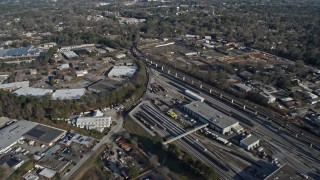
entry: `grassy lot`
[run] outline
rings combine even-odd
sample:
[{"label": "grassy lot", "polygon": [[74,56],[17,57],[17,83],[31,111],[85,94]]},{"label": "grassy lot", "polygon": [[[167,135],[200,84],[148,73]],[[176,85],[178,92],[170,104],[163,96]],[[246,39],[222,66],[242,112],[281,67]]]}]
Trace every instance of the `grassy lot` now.
[{"label": "grassy lot", "polygon": [[[9,173],[9,170],[8,169],[1,166],[0,167],[0,177],[6,177]],[[0,178],[0,179],[1,179],[2,178]]]},{"label": "grassy lot", "polygon": [[186,179],[192,179],[196,178],[192,172],[188,172],[181,161],[175,158],[170,156],[166,151],[161,148],[159,148],[159,145],[155,144],[159,141],[159,137],[152,137],[149,133],[130,118],[128,118],[125,122],[124,126],[128,132],[132,135],[138,138],[138,140],[140,144],[143,148],[148,150],[150,152],[157,155],[158,157],[159,162],[162,163],[165,158],[166,158],[165,164],[162,165],[165,166],[169,168],[172,173],[171,174],[174,178],[183,180]]},{"label": "grassy lot", "polygon": [[102,162],[100,161],[98,156],[102,151],[104,147],[100,147],[102,148],[98,149],[96,154],[94,155],[84,163],[84,166],[81,166],[78,170],[76,174],[72,179],[77,180],[82,180],[80,179],[87,180],[87,179],[94,180],[105,179],[110,174],[102,169],[104,169],[104,166]]},{"label": "grassy lot", "polygon": [[34,167],[34,162],[32,160],[28,160],[30,161],[25,162],[22,166],[12,173],[7,179],[8,180],[16,180],[21,178],[26,172]]}]

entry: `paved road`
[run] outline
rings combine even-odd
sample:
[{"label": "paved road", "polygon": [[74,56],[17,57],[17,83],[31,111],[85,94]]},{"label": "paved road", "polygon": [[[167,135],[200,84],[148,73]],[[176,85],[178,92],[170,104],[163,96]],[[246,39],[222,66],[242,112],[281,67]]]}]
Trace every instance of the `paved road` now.
[{"label": "paved road", "polygon": [[73,176],[77,171],[88,159],[92,157],[92,156],[102,145],[110,143],[111,141],[110,137],[114,134],[120,131],[122,127],[123,123],[123,119],[122,117],[118,119],[117,118],[116,125],[112,127],[109,133],[100,140],[100,142],[95,145],[92,150],[81,159],[71,170],[71,171],[64,176],[63,179],[71,179]]}]

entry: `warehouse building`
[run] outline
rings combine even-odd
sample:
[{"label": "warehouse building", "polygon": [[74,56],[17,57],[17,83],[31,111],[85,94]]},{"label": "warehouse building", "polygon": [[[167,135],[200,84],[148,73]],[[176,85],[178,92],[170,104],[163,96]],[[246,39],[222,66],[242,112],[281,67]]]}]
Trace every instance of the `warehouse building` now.
[{"label": "warehouse building", "polygon": [[27,47],[18,48],[6,49],[4,49],[0,50],[0,59],[4,59],[10,57],[29,56],[32,56],[37,55],[37,57],[40,53],[41,52],[37,49],[36,49],[31,45]]},{"label": "warehouse building", "polygon": [[132,75],[136,72],[137,68],[136,66],[114,66],[108,74],[108,77],[112,77],[119,78],[129,77],[134,76]]},{"label": "warehouse building", "polygon": [[219,111],[202,102],[196,101],[190,103],[183,106],[183,108],[187,113],[195,118],[195,119],[200,121],[204,123],[209,123],[209,127],[223,134],[230,132],[233,128],[238,128],[236,127],[240,126],[238,121],[231,117],[226,115]]},{"label": "warehouse building", "polygon": [[79,89],[63,89],[57,90],[53,93],[52,98],[54,100],[58,100],[56,99],[63,100],[74,100],[79,99],[83,96],[85,95],[86,90],[83,88]]},{"label": "warehouse building", "polygon": [[46,95],[54,93],[53,92],[53,90],[49,89],[34,88],[30,87],[23,87],[13,92],[19,96],[30,96],[41,97]]},{"label": "warehouse building", "polygon": [[255,136],[251,134],[248,135],[243,139],[240,141],[240,146],[245,149],[248,150],[252,150],[254,148],[259,146],[259,142],[260,140]]},{"label": "warehouse building", "polygon": [[62,54],[66,59],[70,60],[75,59],[79,57],[75,52],[71,51],[66,51],[68,52],[63,52]]},{"label": "warehouse building", "polygon": [[29,81],[24,81],[20,82],[17,82],[4,84],[0,84],[0,89],[8,91],[12,91],[23,87],[29,87]]},{"label": "warehouse building", "polygon": [[66,134],[66,131],[59,129],[42,125],[38,125],[36,126],[24,134],[23,133],[23,137],[29,140],[34,141],[40,144],[43,144],[47,146],[51,146],[56,142],[63,136]]},{"label": "warehouse building", "polygon": [[23,139],[23,134],[24,134],[36,126],[38,124],[28,121],[23,120],[15,121],[17,120],[12,120],[11,125],[10,123],[6,123],[7,125],[3,127],[0,131],[0,154],[2,154],[9,150],[10,150],[11,147],[16,144],[18,140]]}]

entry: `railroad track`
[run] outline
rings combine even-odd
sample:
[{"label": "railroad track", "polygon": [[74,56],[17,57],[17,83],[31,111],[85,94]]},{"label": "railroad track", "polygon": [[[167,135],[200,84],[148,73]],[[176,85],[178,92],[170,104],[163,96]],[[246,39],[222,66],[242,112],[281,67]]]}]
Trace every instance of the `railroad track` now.
[{"label": "railroad track", "polygon": [[169,75],[181,81],[185,82],[203,92],[211,96],[219,97],[222,101],[242,109],[247,112],[252,113],[258,116],[260,116],[277,124],[285,128],[292,133],[297,136],[297,138],[303,141],[308,145],[312,146],[320,150],[320,138],[302,129],[296,125],[292,123],[288,123],[286,119],[281,115],[268,109],[263,107],[246,101],[235,97],[229,94],[227,94],[219,89],[202,82],[186,74],[176,70],[161,62],[148,60],[144,54],[144,53],[134,46],[133,45],[132,50],[133,54],[138,58],[143,60],[144,62],[156,66],[152,67],[158,70],[161,69],[161,71],[165,72]]},{"label": "railroad track", "polygon": [[[197,142],[197,139],[192,136],[193,135],[189,135],[173,142],[180,146],[186,151],[190,154],[199,159],[207,165],[213,167],[217,170],[219,175],[224,179],[233,179],[236,174],[232,175],[231,174],[230,169],[223,164],[225,163],[220,162],[214,158],[213,154],[204,150],[207,148]],[[162,126],[165,127],[168,132],[175,136],[182,134],[186,132],[184,129],[173,122],[164,115],[158,112],[153,108],[148,105],[141,106],[145,111],[147,113],[155,119],[159,120],[162,122]]]}]

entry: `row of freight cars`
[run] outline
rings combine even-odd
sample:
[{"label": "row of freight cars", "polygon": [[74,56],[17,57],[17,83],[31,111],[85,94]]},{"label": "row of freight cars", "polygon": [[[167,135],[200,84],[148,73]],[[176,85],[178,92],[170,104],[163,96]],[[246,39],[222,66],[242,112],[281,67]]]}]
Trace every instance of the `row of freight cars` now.
[{"label": "row of freight cars", "polygon": [[215,134],[209,130],[207,129],[209,128],[205,128],[202,130],[200,130],[200,132],[211,138],[216,140],[221,143],[228,146],[232,145],[232,143],[225,139],[221,137],[220,137],[216,134]]},{"label": "row of freight cars", "polygon": [[185,89],[185,94],[195,100],[202,102],[204,102],[205,98],[204,98],[196,93],[191,91],[187,89],[186,91]]}]

